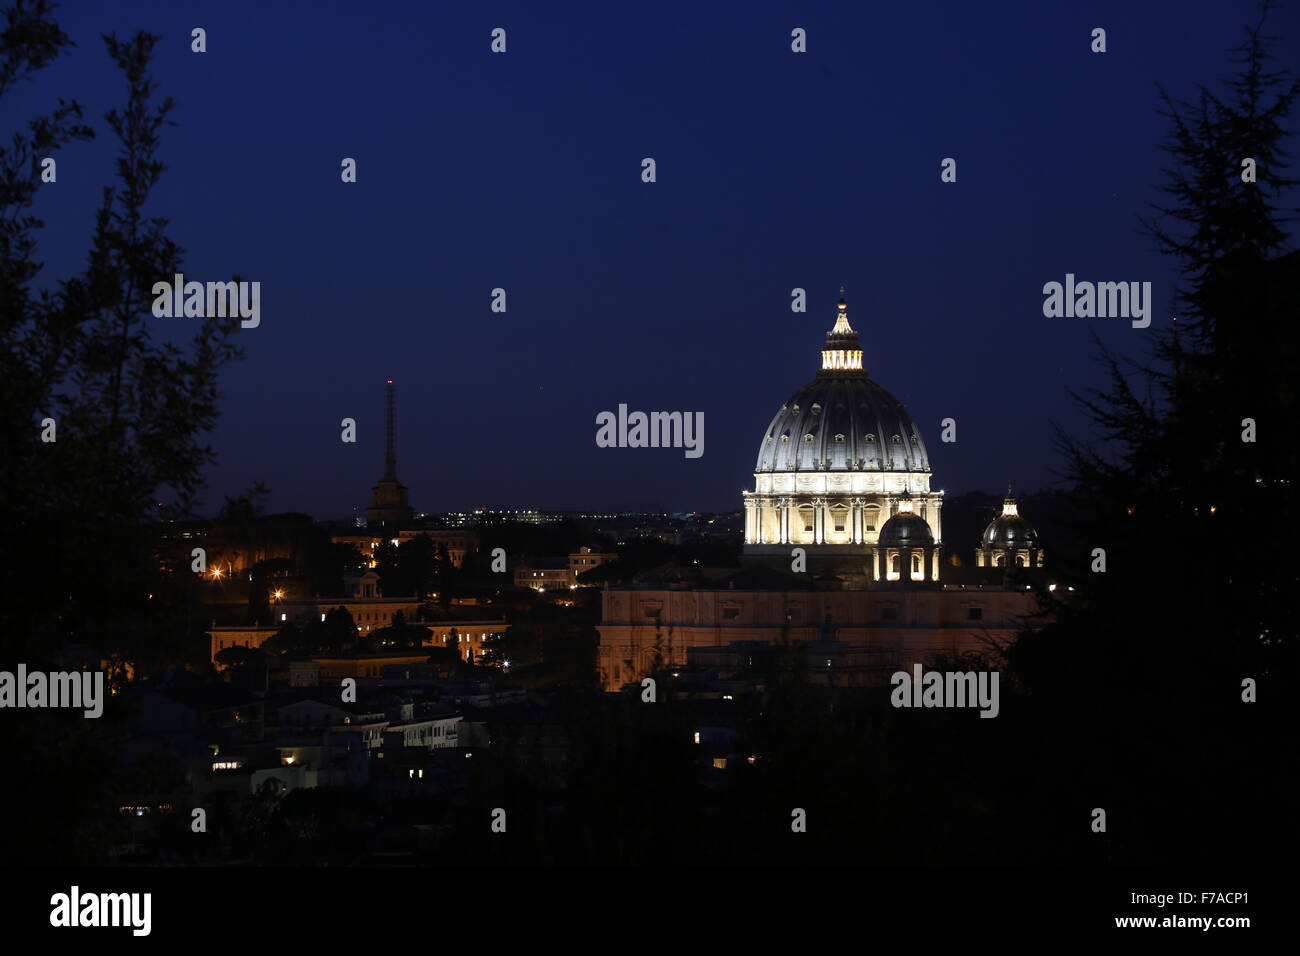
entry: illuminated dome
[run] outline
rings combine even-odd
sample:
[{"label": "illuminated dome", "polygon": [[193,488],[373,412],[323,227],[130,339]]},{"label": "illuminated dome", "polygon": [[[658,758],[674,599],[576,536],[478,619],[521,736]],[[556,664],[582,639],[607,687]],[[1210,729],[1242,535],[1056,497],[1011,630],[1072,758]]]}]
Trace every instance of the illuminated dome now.
[{"label": "illuminated dome", "polygon": [[[785,401],[762,436],[754,473],[754,491],[743,491],[745,510],[745,559],[789,566],[793,547],[802,548],[810,570],[830,569],[850,587],[868,586],[868,582],[938,582],[936,555],[941,541],[942,491],[932,491],[930,462],[915,421],[888,391],[871,379],[863,361],[858,332],[849,324],[846,303],[841,295],[832,329],[828,330],[817,376]],[[900,560],[909,567],[901,572],[891,566]]]},{"label": "illuminated dome", "polygon": [[903,406],[884,388],[870,379],[862,364],[857,332],[848,324],[845,299],[840,299],[835,327],[827,334],[822,366],[816,378],[789,397],[768,425],[759,449],[755,473],[857,471],[930,472],[929,460],[917,427]]},{"label": "illuminated dome", "polygon": [[928,523],[918,515],[909,511],[896,514],[885,522],[879,534],[879,545],[883,547],[893,546],[919,548],[934,545],[934,538]]},{"label": "illuminated dome", "polygon": [[983,567],[1011,567],[1040,568],[1044,566],[1044,554],[1036,531],[1025,518],[1019,515],[1017,504],[1008,487],[1001,514],[988,524],[982,536],[976,555],[976,565]]},{"label": "illuminated dome", "polygon": [[1003,507],[1003,512],[986,527],[981,540],[984,548],[1000,548],[1009,550],[1038,547],[1038,536],[1036,530],[1019,514],[1016,502],[1008,495]]}]

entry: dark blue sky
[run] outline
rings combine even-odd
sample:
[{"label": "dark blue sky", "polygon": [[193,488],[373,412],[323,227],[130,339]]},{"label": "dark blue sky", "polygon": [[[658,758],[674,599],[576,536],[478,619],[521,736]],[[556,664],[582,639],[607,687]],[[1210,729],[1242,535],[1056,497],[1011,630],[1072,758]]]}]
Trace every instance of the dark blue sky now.
[{"label": "dark blue sky", "polygon": [[[62,96],[80,98],[100,137],[58,153],[58,184],[41,191],[47,281],[79,267],[116,147],[100,117],[124,95],[98,35],[144,28],[165,37],[154,63],[161,93],[180,103],[162,146],[168,167],[150,212],[171,218],[188,279],[242,277],[262,282],[261,327],[239,333],[248,359],[228,370],[208,507],[262,477],[273,491],[268,506],[331,518],[365,505],[382,468],[382,387],[388,377],[398,382],[398,472],[418,510],[513,507],[702,510],[738,509],[765,426],[787,396],[814,376],[842,283],[871,374],[913,413],[930,453],[935,486],[951,493],[1056,484],[1051,422],[1082,426],[1065,390],[1097,383],[1090,334],[1136,356],[1169,314],[1176,268],[1135,231],[1164,163],[1157,83],[1181,98],[1226,75],[1254,2],[1179,3],[631,4],[79,3],[62,6],[59,18],[79,47],[8,101],[3,122],[11,125]],[[1042,286],[1070,272],[1082,279],[1153,282],[1155,320],[1147,333],[1120,319],[1044,319]],[[680,450],[597,448],[595,416],[623,402],[631,409],[705,412],[705,456],[689,461]],[[1300,21],[1295,8],[1273,13],[1280,63],[1299,63]],[[339,420],[358,419],[359,443],[341,444]],[[939,442],[939,420],[957,418],[958,443]],[[342,157],[358,159],[358,183],[340,183]],[[790,290],[808,290],[808,314],[790,313]],[[957,158],[958,183],[940,183],[940,160]],[[1106,28],[1108,53],[1089,52],[1091,28]],[[192,27],[207,29],[208,53],[190,53]],[[507,29],[508,53],[490,53],[490,31]],[[507,289],[508,313],[489,311],[492,288]],[[790,52],[792,28],[807,29],[808,53]],[[644,156],[656,158],[658,183],[640,181]],[[183,332],[193,319],[156,319]]]}]

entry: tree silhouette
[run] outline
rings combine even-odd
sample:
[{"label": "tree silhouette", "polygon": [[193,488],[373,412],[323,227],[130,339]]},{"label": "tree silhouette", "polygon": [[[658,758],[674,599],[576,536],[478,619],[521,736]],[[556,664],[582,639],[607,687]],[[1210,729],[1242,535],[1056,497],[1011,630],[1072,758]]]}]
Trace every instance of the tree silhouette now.
[{"label": "tree silhouette", "polygon": [[[1070,799],[1095,807],[1103,793],[1126,808],[1124,834],[1109,843],[1119,860],[1166,862],[1267,856],[1278,844],[1268,822],[1281,819],[1285,796],[1274,781],[1293,763],[1273,703],[1243,704],[1242,680],[1255,678],[1277,695],[1295,675],[1295,483],[1294,303],[1300,288],[1297,253],[1280,254],[1288,239],[1279,206],[1295,182],[1284,176],[1283,127],[1300,85],[1267,68],[1270,42],[1263,32],[1267,6],[1239,51],[1242,67],[1222,97],[1204,88],[1194,106],[1163,96],[1172,132],[1166,148],[1173,161],[1163,192],[1175,198],[1141,226],[1182,268],[1179,321],[1160,331],[1150,361],[1129,364],[1102,348],[1111,388],[1075,396],[1091,418],[1095,433],[1085,438],[1057,433],[1070,471],[1077,536],[1087,550],[1052,564],[1078,590],[1070,597],[1062,588],[1048,601],[1057,623],[1019,639],[1007,656],[1058,759],[1045,762],[1035,782],[1055,801]],[[1258,183],[1243,182],[1241,158],[1257,159]],[[1254,419],[1260,430],[1257,442],[1243,441],[1243,419]],[[1104,550],[1106,572],[1093,572],[1095,548]]]},{"label": "tree silhouette", "polygon": [[[158,156],[161,133],[174,104],[158,100],[148,65],[159,37],[142,32],[125,39],[104,36],[107,52],[126,82],[125,104],[106,113],[105,122],[120,144],[115,184],[103,188],[82,272],[56,280],[44,277],[37,247],[43,223],[32,211],[40,188],[40,159],[59,147],[92,137],[76,101],[61,101],[46,115],[35,117],[0,148],[0,400],[7,412],[0,419],[0,493],[10,520],[5,536],[23,547],[0,547],[0,576],[26,584],[4,601],[4,661],[48,667],[66,642],[89,643],[104,653],[152,666],[180,656],[170,607],[154,597],[171,592],[155,550],[155,521],[189,513],[214,456],[204,437],[218,419],[218,371],[240,354],[232,340],[239,318],[192,320],[193,337],[185,347],[153,338],[152,283],[181,270],[181,248],[167,236],[168,223],[145,212],[164,167]],[[7,854],[16,860],[102,860],[114,783],[98,744],[77,719],[55,714],[39,728],[25,711],[3,720],[4,744],[24,768],[25,787],[5,789],[0,814],[25,823],[7,842]],[[0,100],[73,47],[45,0],[12,4],[0,33]],[[46,418],[57,428],[53,442],[41,441]]]}]

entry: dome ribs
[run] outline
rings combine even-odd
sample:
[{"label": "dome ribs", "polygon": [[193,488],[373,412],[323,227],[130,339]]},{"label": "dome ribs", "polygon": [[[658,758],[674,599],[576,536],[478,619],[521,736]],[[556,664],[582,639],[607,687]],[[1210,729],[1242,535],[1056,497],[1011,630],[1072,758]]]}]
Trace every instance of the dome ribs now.
[{"label": "dome ribs", "polygon": [[[928,454],[918,428],[903,406],[877,383],[863,376],[820,376],[797,391],[775,416],[767,429],[758,457],[757,470],[761,472],[851,471],[870,470],[901,472],[929,472]],[[776,441],[776,437],[788,435],[789,441]]]}]

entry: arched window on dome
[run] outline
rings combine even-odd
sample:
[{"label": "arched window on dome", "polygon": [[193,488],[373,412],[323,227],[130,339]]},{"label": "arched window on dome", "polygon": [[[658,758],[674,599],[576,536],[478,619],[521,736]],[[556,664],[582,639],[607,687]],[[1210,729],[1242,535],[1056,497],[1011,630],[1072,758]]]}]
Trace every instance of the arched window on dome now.
[{"label": "arched window on dome", "polygon": [[1006,557],[1002,554],[998,554],[995,558],[994,565],[998,567],[1006,567]]},{"label": "arched window on dome", "polygon": [[914,553],[911,555],[912,561],[912,571],[913,577],[920,575],[922,570],[922,559],[920,554]]},{"label": "arched window on dome", "polygon": [[842,434],[836,434],[834,437],[835,442],[839,443],[843,443],[845,440],[845,436]]},{"label": "arched window on dome", "polygon": [[900,566],[899,555],[895,553],[890,556],[890,572],[895,575],[899,574]]},{"label": "arched window on dome", "polygon": [[891,441],[892,444],[902,444],[901,436],[896,434],[892,436]]},{"label": "arched window on dome", "polygon": [[1026,567],[1026,561],[1024,555],[1017,554],[1015,560],[1016,567]]}]

